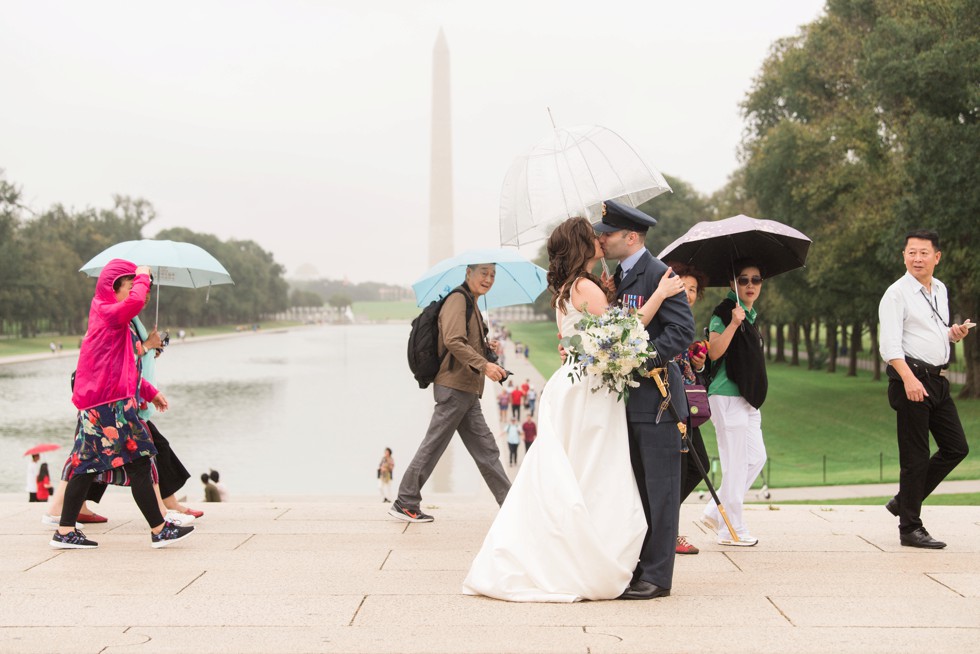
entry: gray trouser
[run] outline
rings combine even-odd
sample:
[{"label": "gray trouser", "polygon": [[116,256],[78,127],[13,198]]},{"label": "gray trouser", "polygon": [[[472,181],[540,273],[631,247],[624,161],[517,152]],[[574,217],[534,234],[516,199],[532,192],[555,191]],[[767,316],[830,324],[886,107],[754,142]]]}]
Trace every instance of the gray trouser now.
[{"label": "gray trouser", "polygon": [[451,440],[454,433],[458,431],[463,443],[474,460],[498,504],[502,504],[510,487],[510,482],[500,461],[500,453],[493,434],[485,421],[478,395],[435,384],[433,393],[436,404],[428,430],[413,459],[403,474],[397,499],[402,506],[412,509],[419,508],[422,489]]}]

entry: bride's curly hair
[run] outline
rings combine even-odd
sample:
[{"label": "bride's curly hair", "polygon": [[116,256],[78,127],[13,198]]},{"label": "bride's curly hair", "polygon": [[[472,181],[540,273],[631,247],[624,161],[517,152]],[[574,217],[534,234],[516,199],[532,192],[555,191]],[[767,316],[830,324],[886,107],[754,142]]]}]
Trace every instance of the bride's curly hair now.
[{"label": "bride's curly hair", "polygon": [[583,276],[602,288],[600,281],[588,268],[589,264],[595,253],[595,233],[589,221],[581,217],[573,217],[561,223],[552,233],[547,242],[547,252],[549,259],[549,267],[547,275],[548,287],[552,294],[551,306],[564,312],[569,301],[573,282]]}]

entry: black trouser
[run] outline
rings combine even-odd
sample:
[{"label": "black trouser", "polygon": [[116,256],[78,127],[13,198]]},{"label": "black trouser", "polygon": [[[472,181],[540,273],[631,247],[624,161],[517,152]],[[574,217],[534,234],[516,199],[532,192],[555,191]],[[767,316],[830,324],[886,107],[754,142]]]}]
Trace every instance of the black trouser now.
[{"label": "black trouser", "polygon": [[631,462],[642,502],[647,518],[648,530],[641,549],[639,562],[634,572],[633,581],[642,580],[665,589],[671,589],[679,522],[680,456],[681,438],[675,422],[666,420],[662,423],[628,421],[628,432]]},{"label": "black trouser", "polygon": [[508,443],[509,451],[509,460],[510,464],[516,464],[518,459],[518,443]]},{"label": "black trouser", "polygon": [[[131,491],[137,505],[150,527],[156,527],[164,522],[152,483],[150,457],[142,457],[125,465],[124,468],[130,480]],[[65,498],[59,526],[74,528],[79,513],[96,475],[90,474],[78,474],[72,477],[66,488]]]},{"label": "black trouser", "polygon": [[159,486],[161,497],[166,498],[173,495],[183,487],[186,481],[190,478],[190,474],[186,469],[173,451],[167,439],[163,435],[149,419],[146,423],[152,437],[154,445],[157,449],[156,462],[159,478]]},{"label": "black trouser", "polygon": [[520,420],[521,405],[519,404],[512,404],[511,407],[512,416]]},{"label": "black trouser", "polygon": [[699,426],[688,429],[687,445],[689,451],[682,455],[681,472],[680,503],[684,502],[702,480],[702,476],[693,457],[698,456],[704,469],[708,470],[709,460]]},{"label": "black trouser", "polygon": [[33,492],[29,493],[29,502],[38,502],[42,501],[37,498],[37,494],[36,492]]},{"label": "black trouser", "polygon": [[[964,431],[951,395],[948,378],[924,372],[916,374],[928,393],[923,402],[913,402],[907,399],[904,384],[890,366],[888,396],[890,405],[897,412],[897,436],[900,464],[899,501],[900,533],[908,534],[923,526],[920,516],[922,502],[956,466],[969,452]],[[930,458],[929,435],[930,430],[939,448]]]}]

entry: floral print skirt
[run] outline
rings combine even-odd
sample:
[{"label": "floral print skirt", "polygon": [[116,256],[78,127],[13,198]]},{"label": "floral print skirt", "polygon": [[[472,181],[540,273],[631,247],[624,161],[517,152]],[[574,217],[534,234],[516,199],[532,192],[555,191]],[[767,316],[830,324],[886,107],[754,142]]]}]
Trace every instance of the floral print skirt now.
[{"label": "floral print skirt", "polygon": [[121,467],[139,458],[156,456],[157,452],[147,428],[138,415],[138,406],[134,397],[89,408],[79,412],[73,448],[62,473],[62,479],[66,481],[79,474],[99,474],[98,481],[124,485],[129,481]]}]

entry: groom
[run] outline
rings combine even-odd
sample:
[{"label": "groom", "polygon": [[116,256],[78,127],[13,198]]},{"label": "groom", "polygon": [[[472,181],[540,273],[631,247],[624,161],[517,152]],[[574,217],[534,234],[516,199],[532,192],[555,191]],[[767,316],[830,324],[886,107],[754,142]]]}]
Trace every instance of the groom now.
[{"label": "groom", "polygon": [[[669,409],[660,410],[664,399],[653,379],[639,378],[640,386],[631,390],[626,409],[631,460],[649,527],[631,583],[621,599],[648,599],[670,595],[679,519],[681,439],[676,420]],[[603,274],[603,283],[615,283],[616,294],[622,306],[637,308],[652,296],[668,267],[647,250],[644,243],[647,230],[656,225],[656,220],[634,208],[612,201],[605,201],[601,223],[594,226],[605,256],[620,261],[613,279]],[[688,348],[694,339],[694,320],[684,294],[680,293],[665,300],[646,329],[658,355],[652,367],[667,367],[673,407],[680,419],[687,418],[688,412],[680,369],[671,359]]]}]

